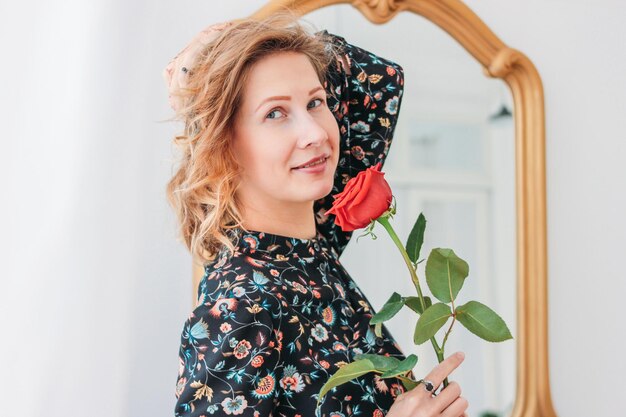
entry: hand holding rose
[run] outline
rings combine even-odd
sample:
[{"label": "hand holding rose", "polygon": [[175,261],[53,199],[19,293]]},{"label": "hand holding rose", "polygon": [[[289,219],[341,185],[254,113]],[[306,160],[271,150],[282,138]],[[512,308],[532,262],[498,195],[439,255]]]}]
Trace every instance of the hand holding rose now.
[{"label": "hand holding rose", "polygon": [[[421,383],[412,379],[412,370],[417,362],[417,355],[411,354],[402,360],[396,358],[373,354],[357,354],[352,362],[344,365],[323,385],[318,398],[318,405],[325,394],[335,387],[369,372],[380,374],[380,378],[398,378],[409,392],[400,395],[389,412],[389,417],[457,417],[466,415],[467,401],[460,396],[460,386],[456,383],[448,384],[447,375],[462,362],[463,356],[454,355],[444,360],[444,349],[454,324],[458,322],[471,332],[485,340],[492,342],[501,342],[512,338],[510,331],[501,317],[487,306],[477,301],[469,301],[463,304],[458,302],[458,295],[469,273],[469,265],[455,254],[451,248],[433,248],[425,264],[426,281],[433,298],[424,295],[417,273],[418,265],[425,259],[419,260],[427,221],[421,213],[408,237],[405,247],[389,221],[397,213],[391,189],[380,169],[381,161],[348,181],[343,191],[336,195],[331,209],[325,214],[336,214],[335,222],[344,231],[352,231],[363,227],[375,240],[374,227],[378,222],[384,227],[399,250],[407,267],[418,296],[403,296],[395,291],[383,306],[369,321],[377,337],[381,336],[383,322],[392,319],[405,305],[419,316],[414,330],[413,341],[417,346],[430,340],[440,364],[425,378],[437,386],[442,383],[444,388],[438,396],[432,396]],[[451,321],[440,346],[435,336]]]},{"label": "hand holding rose", "polygon": [[[455,417],[468,416],[465,412],[468,406],[468,401],[463,397],[461,397],[461,389],[459,383],[452,382],[436,396],[419,386],[412,390],[404,392],[398,396],[386,416],[391,417]],[[435,385],[434,391],[450,373],[460,365],[464,359],[464,353],[458,352],[450,356],[434,368],[424,379],[430,381]]]}]

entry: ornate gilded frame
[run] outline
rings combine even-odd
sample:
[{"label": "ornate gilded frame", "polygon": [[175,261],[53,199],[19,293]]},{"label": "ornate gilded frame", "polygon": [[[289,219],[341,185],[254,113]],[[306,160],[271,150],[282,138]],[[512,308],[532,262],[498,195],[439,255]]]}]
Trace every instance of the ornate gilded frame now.
[{"label": "ornate gilded frame", "polygon": [[[350,3],[374,24],[384,24],[404,10],[423,16],[444,30],[463,46],[483,67],[483,72],[490,77],[503,79],[508,85],[513,95],[515,110],[516,163],[517,257],[517,378],[516,397],[512,417],[556,417],[552,402],[549,378],[547,313],[547,252],[544,97],[541,79],[534,65],[523,53],[504,44],[475,13],[459,0],[273,0],[253,14],[252,18],[262,18],[286,8],[301,16],[318,9],[337,4]],[[202,276],[202,267],[194,266],[194,289]]]}]

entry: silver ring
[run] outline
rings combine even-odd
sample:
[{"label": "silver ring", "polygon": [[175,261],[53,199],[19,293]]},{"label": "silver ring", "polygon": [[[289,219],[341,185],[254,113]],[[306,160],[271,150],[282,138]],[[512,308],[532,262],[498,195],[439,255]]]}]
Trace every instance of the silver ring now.
[{"label": "silver ring", "polygon": [[432,381],[426,380],[422,380],[423,385],[424,383],[424,388],[427,392],[431,392],[432,394],[434,387],[434,383],[433,385]]}]

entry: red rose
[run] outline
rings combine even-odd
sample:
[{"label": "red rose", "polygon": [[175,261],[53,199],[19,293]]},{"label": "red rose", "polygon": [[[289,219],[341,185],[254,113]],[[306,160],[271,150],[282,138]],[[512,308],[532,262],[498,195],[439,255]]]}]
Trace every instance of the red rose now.
[{"label": "red rose", "polygon": [[374,166],[368,168],[364,171],[359,172],[357,176],[349,180],[341,193],[333,196],[334,200],[332,207],[324,214],[334,214],[336,217],[335,223],[340,226],[343,231],[351,231],[365,227],[372,221],[381,216],[389,207],[392,201],[392,192],[390,187],[384,178],[384,173],[380,171],[381,163],[379,162]]}]

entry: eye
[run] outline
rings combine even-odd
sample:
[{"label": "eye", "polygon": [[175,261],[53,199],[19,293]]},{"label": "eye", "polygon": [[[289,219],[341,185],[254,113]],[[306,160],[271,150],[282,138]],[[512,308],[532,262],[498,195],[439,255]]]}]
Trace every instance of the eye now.
[{"label": "eye", "polygon": [[268,117],[271,115],[275,113],[276,112],[280,112],[280,110],[278,109],[274,109],[270,111],[266,116],[266,118],[273,119],[279,118],[277,117]]},{"label": "eye", "polygon": [[[311,109],[314,108],[319,107],[325,102],[323,98],[316,98],[311,101],[307,107],[307,108]],[[267,119],[276,119],[281,118],[277,116],[275,117],[271,117],[274,113],[278,112],[282,113],[283,112],[279,108],[275,108],[270,111],[266,116]],[[316,102],[314,101],[318,101],[321,102],[317,105],[315,105],[311,106],[310,104]]]},{"label": "eye", "polygon": [[313,108],[321,106],[323,104],[324,100],[320,98],[316,98],[309,103],[312,103],[316,101],[316,100],[321,102],[320,103],[318,106],[309,107],[309,108]]}]

